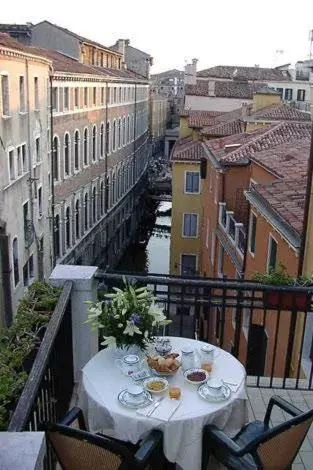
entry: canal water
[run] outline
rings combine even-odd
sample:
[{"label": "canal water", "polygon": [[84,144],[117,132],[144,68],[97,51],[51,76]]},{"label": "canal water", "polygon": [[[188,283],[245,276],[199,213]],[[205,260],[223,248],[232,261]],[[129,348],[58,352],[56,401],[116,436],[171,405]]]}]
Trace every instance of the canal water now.
[{"label": "canal water", "polygon": [[164,201],[155,201],[151,200],[148,204],[148,210],[146,215],[142,220],[139,226],[138,235],[135,242],[126,249],[124,256],[115,270],[119,271],[136,273],[157,274],[169,274],[170,243],[171,215],[172,203]]}]

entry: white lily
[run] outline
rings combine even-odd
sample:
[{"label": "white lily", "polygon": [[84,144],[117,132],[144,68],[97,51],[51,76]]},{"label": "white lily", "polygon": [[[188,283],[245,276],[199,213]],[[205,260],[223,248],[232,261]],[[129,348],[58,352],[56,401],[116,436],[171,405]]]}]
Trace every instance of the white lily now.
[{"label": "white lily", "polygon": [[142,333],[138,327],[133,323],[128,320],[127,319],[127,324],[123,332],[125,334],[129,334],[127,335],[132,336],[136,333],[138,334],[142,334]]},{"label": "white lily", "polygon": [[116,347],[116,338],[112,336],[103,336],[104,341],[101,344],[101,345],[106,346],[111,346]]}]

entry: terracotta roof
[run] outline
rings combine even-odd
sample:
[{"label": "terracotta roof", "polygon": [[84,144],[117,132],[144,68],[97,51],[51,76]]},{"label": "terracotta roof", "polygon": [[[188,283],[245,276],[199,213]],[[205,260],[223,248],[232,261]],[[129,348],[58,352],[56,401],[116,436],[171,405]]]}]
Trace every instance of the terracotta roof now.
[{"label": "terracotta roof", "polygon": [[[231,81],[214,81],[214,94],[211,96],[220,97],[231,98],[248,99],[252,99],[254,92],[264,88],[265,83],[254,83]],[[197,80],[197,85],[185,85],[185,95],[205,96],[209,96],[209,85],[207,81]]]},{"label": "terracotta roof", "polygon": [[[249,157],[253,157],[254,154],[263,150],[270,149],[285,142],[293,142],[305,138],[310,138],[312,130],[311,123],[301,122],[290,122],[281,122],[261,127],[251,132],[245,133],[208,141],[206,141],[206,145],[220,162],[221,164],[228,165],[239,163]],[[240,147],[229,153],[225,153],[225,145],[230,145],[233,144],[240,144]]]},{"label": "terracotta roof", "polygon": [[266,185],[260,184],[254,186],[254,190],[295,230],[299,234],[301,234],[303,229],[303,223],[305,199],[306,187],[306,177],[299,178],[285,179],[281,181],[276,181]]},{"label": "terracotta roof", "polygon": [[206,125],[212,125],[216,123],[216,118],[222,114],[223,114],[223,112],[215,111],[190,111],[189,113],[188,126],[190,127],[194,127],[198,128],[202,127]]},{"label": "terracotta roof", "polygon": [[202,142],[198,140],[193,140],[192,137],[180,137],[176,142],[173,148],[171,155],[171,161],[179,161],[183,160],[190,161],[199,161],[204,155],[204,151]]},{"label": "terracotta roof", "polygon": [[43,57],[46,55],[41,52],[37,52],[33,47],[27,46],[16,40],[12,38],[9,34],[1,32],[0,33],[0,45],[9,49],[13,49],[24,52],[29,54],[36,55]]},{"label": "terracotta roof", "polygon": [[128,70],[122,69],[121,70],[94,66],[80,63],[80,62],[74,59],[55,51],[36,47],[32,47],[28,49],[31,49],[37,53],[45,56],[52,60],[53,64],[53,68],[55,72],[74,73],[78,73],[88,75],[97,75],[114,78],[139,79],[143,79],[143,77],[135,73]]},{"label": "terracotta roof", "polygon": [[284,178],[288,179],[295,178],[306,178],[307,176],[309,154],[310,152],[310,136],[305,137],[305,138],[291,142],[286,142],[269,149],[257,152],[249,158],[254,162],[262,166],[270,171],[280,178]]},{"label": "terracotta roof", "polygon": [[274,104],[255,111],[250,114],[247,118],[247,121],[256,120],[267,120],[271,121],[278,120],[285,121],[289,120],[298,121],[311,121],[311,115],[303,111],[293,108],[287,104],[283,103]]},{"label": "terracotta roof", "polygon": [[244,123],[238,120],[232,120],[229,122],[221,123],[214,125],[210,126],[206,126],[201,130],[201,134],[208,136],[227,136],[235,134],[239,134],[243,132],[244,130]]},{"label": "terracotta roof", "polygon": [[287,78],[284,74],[282,70],[271,68],[254,67],[236,66],[227,66],[221,65],[213,67],[198,72],[197,77],[210,78],[220,78],[229,79],[240,78],[248,80],[271,81],[278,81],[291,80],[288,71],[287,74]]}]

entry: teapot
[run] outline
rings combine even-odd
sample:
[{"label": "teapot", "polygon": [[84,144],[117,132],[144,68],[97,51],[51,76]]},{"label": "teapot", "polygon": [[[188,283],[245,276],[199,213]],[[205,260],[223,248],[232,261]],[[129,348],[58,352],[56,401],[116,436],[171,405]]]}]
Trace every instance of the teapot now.
[{"label": "teapot", "polygon": [[139,356],[131,354],[123,356],[121,359],[116,359],[115,364],[124,374],[128,376],[135,372],[139,371],[140,370],[142,365],[142,361],[140,360]]}]

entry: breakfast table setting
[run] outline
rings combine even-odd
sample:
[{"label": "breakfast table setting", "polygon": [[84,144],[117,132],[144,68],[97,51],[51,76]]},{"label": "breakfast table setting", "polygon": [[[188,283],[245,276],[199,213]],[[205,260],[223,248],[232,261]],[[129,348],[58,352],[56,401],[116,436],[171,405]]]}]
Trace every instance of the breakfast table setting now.
[{"label": "breakfast table setting", "polygon": [[82,409],[89,432],[105,434],[126,442],[136,444],[155,428],[163,432],[163,452],[168,461],[176,464],[177,468],[184,470],[201,470],[202,446],[202,429],[207,424],[213,424],[232,437],[247,423],[248,419],[245,381],[246,373],[242,364],[229,353],[211,344],[195,339],[165,335],[166,327],[172,322],[157,296],[146,286],[138,286],[128,278],[123,278],[123,284],[115,287],[97,302],[89,302],[86,323],[98,330],[104,347],[83,366],[77,404]]},{"label": "breakfast table setting", "polygon": [[164,436],[163,452],[168,461],[176,463],[178,467],[184,470],[201,470],[202,430],[205,424],[214,424],[230,436],[234,436],[248,420],[245,384],[246,373],[241,363],[229,353],[208,343],[187,338],[173,337],[158,338],[143,352],[121,356],[120,351],[109,347],[100,351],[86,364],[82,371],[82,380],[79,395],[79,405],[83,410],[89,430],[94,433],[99,432],[135,444],[153,429],[161,429]]}]

